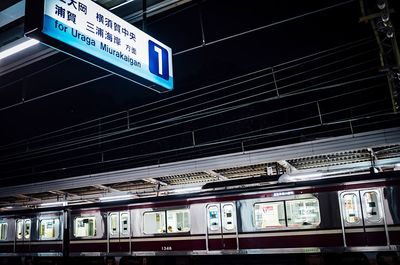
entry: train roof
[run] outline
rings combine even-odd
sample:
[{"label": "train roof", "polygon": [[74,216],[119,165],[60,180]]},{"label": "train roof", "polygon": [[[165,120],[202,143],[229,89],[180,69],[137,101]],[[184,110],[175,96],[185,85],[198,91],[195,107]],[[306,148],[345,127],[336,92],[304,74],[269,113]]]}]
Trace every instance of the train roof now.
[{"label": "train roof", "polygon": [[49,212],[60,211],[65,209],[69,209],[74,211],[80,209],[108,208],[117,207],[123,205],[129,205],[145,203],[158,203],[172,201],[185,201],[196,198],[200,198],[212,196],[225,196],[255,192],[270,192],[275,190],[296,189],[304,187],[315,187],[329,185],[333,185],[340,186],[352,183],[357,183],[383,181],[390,183],[396,183],[400,181],[400,172],[394,171],[385,172],[329,177],[324,178],[298,181],[283,183],[278,182],[277,178],[273,179],[264,177],[257,177],[246,179],[230,180],[211,183],[204,185],[202,190],[195,193],[142,198],[137,198],[126,200],[102,202],[80,205],[70,205],[58,207],[20,209],[16,209],[0,213],[0,216],[7,216],[24,213],[25,214],[41,212]]}]

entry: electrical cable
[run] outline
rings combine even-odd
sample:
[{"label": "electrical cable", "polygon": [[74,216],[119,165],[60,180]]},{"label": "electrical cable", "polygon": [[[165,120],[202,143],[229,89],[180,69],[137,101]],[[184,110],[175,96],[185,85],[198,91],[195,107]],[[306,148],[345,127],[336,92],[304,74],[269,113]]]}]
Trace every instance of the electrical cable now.
[{"label": "electrical cable", "polygon": [[[96,125],[90,126],[93,127],[98,127],[97,123]],[[122,119],[126,119],[124,118],[119,118]],[[26,144],[26,141],[23,143]],[[112,122],[114,121],[109,121]],[[57,136],[56,135],[56,137],[57,137]]]},{"label": "electrical cable", "polygon": [[[52,154],[45,155],[43,156],[48,156],[55,155],[60,153],[73,151],[85,148],[92,147],[98,145],[98,143],[95,143],[84,146],[80,146],[72,149],[65,150],[67,151],[56,152],[50,153]],[[132,137],[137,136],[141,134],[143,134],[143,132],[140,132],[135,134],[123,137],[117,138],[119,139],[114,139],[106,141],[101,141],[102,144],[108,143],[111,141],[115,141],[124,139],[127,137]],[[293,108],[293,106],[285,108],[278,110],[274,110],[270,112],[271,113],[275,113],[279,111],[285,110]],[[296,106],[301,106],[314,103],[315,102],[307,102],[309,103],[304,103]],[[250,117],[245,118],[248,119],[256,117],[257,116],[252,116]],[[112,148],[114,149],[109,149],[112,151],[113,151],[119,148]],[[130,147],[135,146],[135,144],[131,145],[128,145],[129,148]],[[327,98],[327,99],[339,96],[337,95],[335,95],[335,96]],[[265,115],[269,113],[267,113],[263,113],[259,115]],[[124,144],[123,148],[125,148],[128,146]],[[107,152],[110,150],[105,150],[102,152]],[[176,126],[176,124],[171,125],[174,126]],[[148,133],[148,131],[144,132],[147,133]],[[33,155],[35,154],[31,154],[29,155]],[[0,164],[4,164],[3,162]],[[38,156],[34,157],[37,158],[37,157]],[[171,126],[166,126],[169,127]]]},{"label": "electrical cable", "polygon": [[[357,89],[359,90],[354,90],[344,93],[336,95],[321,99],[317,100],[320,102],[336,98],[353,94],[366,91],[377,88],[383,86],[379,84],[379,85],[370,86],[365,88]],[[196,130],[196,132],[199,131],[212,129],[217,127],[226,125],[235,122],[240,121],[238,120],[231,120],[233,121],[229,121],[222,123],[216,124],[205,127],[199,128],[201,129]],[[310,101],[312,102],[308,102],[298,105],[294,106],[296,107],[303,106],[310,104],[315,104],[316,101]],[[271,114],[276,112],[274,111],[270,112],[264,114]],[[289,107],[287,110],[291,109],[293,107]],[[251,133],[256,132],[253,129]],[[337,111],[342,111],[342,109],[341,109]],[[222,139],[227,139],[225,138],[219,138]],[[322,114],[320,115],[324,115],[326,114]],[[241,119],[245,119],[247,118],[243,118]],[[228,137],[228,139],[230,138],[232,137]],[[335,113],[337,112],[332,112]],[[249,133],[244,133],[247,134]],[[240,134],[243,135],[245,134]]]},{"label": "electrical cable", "polygon": [[271,23],[270,24],[259,27],[246,31],[226,37],[199,45],[182,51],[177,52],[173,54],[174,56],[182,54],[191,51],[201,48],[219,43],[228,40],[252,33],[261,30],[282,24],[288,22],[302,18],[308,16],[319,13],[338,7],[354,2],[354,0],[349,0],[326,7],[322,8],[289,18],[279,21]]},{"label": "electrical cable", "polygon": [[[195,147],[191,146],[169,150],[136,156],[127,157],[110,160],[107,161],[82,164],[75,166],[68,167],[70,170],[82,168],[84,167],[100,165],[108,163],[113,163],[125,160],[136,158],[140,158],[142,162],[147,160],[142,160],[143,157],[148,156],[153,156],[162,154],[170,152],[177,152],[187,150],[191,151]],[[60,171],[64,171],[66,168],[60,169],[54,169],[32,173],[9,177],[2,178],[5,180],[25,177],[40,173],[40,174],[55,173]],[[307,126],[299,128],[289,130],[285,130],[271,134],[269,135],[274,135],[297,131],[301,131],[307,129],[321,127],[321,125],[319,124],[314,126]],[[369,120],[375,118],[386,116],[391,116],[396,115],[392,112],[388,113],[383,114],[359,118],[358,120],[364,119],[365,120]],[[298,138],[298,136],[296,136],[261,143],[257,145],[275,142],[278,141],[285,141]],[[383,122],[397,120],[396,118],[389,120],[380,120],[376,122],[372,122],[364,125],[366,126]],[[225,152],[229,149],[222,149],[219,147],[215,147],[222,152]],[[200,145],[195,148],[201,148],[204,146],[210,146],[210,144]],[[327,131],[332,132],[339,130],[343,130],[343,128]],[[348,123],[351,119],[340,122],[343,123]],[[320,134],[318,133],[310,133],[309,136]],[[152,162],[157,159],[151,159],[146,161]],[[207,154],[201,153],[205,156]],[[253,144],[248,146],[254,146]]]},{"label": "electrical cable", "polygon": [[105,74],[105,75],[76,84],[69,86],[59,90],[48,93],[44,95],[39,96],[31,99],[25,99],[24,101],[20,102],[4,107],[0,108],[0,112],[3,111],[28,103],[47,97],[53,95],[69,90],[73,88],[78,87],[84,85],[90,84],[90,83],[98,81],[111,76],[115,74]]},{"label": "electrical cable", "polygon": [[[241,108],[262,102],[266,102],[266,101],[287,97],[287,95],[281,95],[277,98],[277,97],[266,99],[260,101],[239,105],[232,108],[226,110],[218,111],[218,113],[213,113],[190,120],[188,121],[198,120],[199,119],[211,116],[235,109]],[[176,117],[169,120],[165,120],[161,122],[157,122],[157,123],[134,128],[130,129],[131,130],[137,130],[143,128],[161,124],[178,120],[178,118]],[[171,124],[173,125],[168,125],[163,127],[145,131],[141,132],[128,136],[126,137],[131,137],[157,130],[167,128],[173,126],[180,125],[178,124]],[[81,144],[84,142],[78,141],[76,142],[71,142],[70,145],[76,145]],[[110,135],[103,135],[99,137],[103,138],[101,139],[103,139]],[[59,148],[55,148],[53,147],[57,147],[57,145],[52,145],[53,149],[57,150]],[[365,80],[368,80],[376,77],[372,76],[374,77],[369,77]],[[197,114],[193,112],[193,113],[184,116],[184,117],[189,115],[194,116],[193,114]],[[326,87],[321,89],[333,88],[331,86]],[[92,140],[95,141],[99,141],[98,137]],[[103,144],[105,142],[114,141],[112,140],[106,141],[102,140]],[[89,145],[92,146],[98,144],[96,143]],[[219,107],[227,104],[222,104],[217,107]],[[360,80],[355,80],[358,81],[365,81],[362,79]],[[293,93],[289,95],[298,95]],[[32,150],[30,154],[24,154],[29,156],[32,152]],[[120,138],[122,137],[115,139],[116,140],[122,139]],[[80,148],[84,148],[87,146],[84,146]],[[338,85],[342,85],[344,84],[340,84]],[[320,89],[322,88],[318,88],[318,90]],[[352,83],[352,81],[349,82]],[[208,112],[210,108],[209,107]],[[303,93],[302,91],[301,94]],[[87,141],[86,139],[85,142]]]},{"label": "electrical cable", "polygon": [[[142,132],[137,133],[115,139],[108,140],[101,140],[102,143],[107,143],[140,135],[148,133],[154,131],[180,125],[184,123],[190,122],[195,120],[202,119],[224,112],[232,110],[231,108],[227,110],[221,110],[216,113],[213,113],[201,116],[190,119],[191,120],[182,121],[176,124],[167,125],[160,128],[160,127]],[[253,102],[239,105],[234,107],[234,109],[243,108],[243,107],[261,103],[290,96],[299,95],[298,93],[296,94],[293,93],[289,95],[281,95],[278,97],[274,97]],[[79,141],[77,142],[73,142],[68,144],[68,146],[79,145],[78,147],[66,150],[60,153],[74,151],[80,149],[96,146],[98,143],[89,144],[85,146],[79,146],[84,142]],[[351,84],[357,82],[373,79],[377,77],[381,77],[381,74],[376,76],[368,77],[369,78],[360,79],[342,83],[343,84],[336,84],[335,87],[337,86]],[[29,153],[25,153],[21,156],[30,156],[36,153],[48,152],[50,150],[42,150],[44,151],[38,150],[40,151],[32,151]],[[179,118],[174,118],[165,120],[151,125],[152,126],[170,122],[175,121]],[[326,87],[318,88],[318,90],[325,89],[329,89],[334,86],[328,86]],[[315,89],[311,90],[300,92],[301,94],[315,91]],[[1,161],[8,160],[3,157],[0,161],[0,164],[4,164]],[[97,137],[91,141],[98,141],[99,139]],[[144,125],[146,126],[141,126],[142,128],[147,127],[151,127],[148,125]],[[129,130],[136,130],[139,128],[133,128]],[[52,145],[53,149],[58,145]],[[104,136],[99,136],[103,139],[106,137]],[[61,152],[56,152],[52,154],[58,154]],[[11,157],[15,159],[15,156]],[[56,150],[60,148],[56,148]]]},{"label": "electrical cable", "polygon": [[[172,114],[180,112],[207,104],[209,104],[212,102],[219,101],[223,99],[238,95],[258,88],[272,84],[277,83],[280,81],[289,79],[290,78],[298,75],[299,74],[294,74],[294,75],[280,79],[277,79],[274,83],[274,81],[268,83],[260,84],[262,85],[252,87],[248,89],[240,90],[241,91],[235,93],[231,93],[225,96],[220,97],[209,100],[206,102],[204,102],[192,105],[189,106],[184,108],[180,108],[177,110],[161,114],[156,116],[152,116],[149,118],[135,122],[135,124],[140,124],[140,123],[159,118]],[[272,90],[267,90],[263,92],[252,96],[258,96],[272,92],[275,92],[277,88],[278,89],[290,87],[293,84],[289,84],[289,85],[284,86],[271,89]],[[362,64],[374,61],[374,59],[360,63],[359,65],[354,65],[350,67],[353,67],[358,66]],[[318,76],[315,78],[320,78],[326,75],[329,75],[336,72],[334,71],[335,72],[330,72],[323,75]],[[299,81],[293,85],[312,80],[313,79],[306,79],[308,80]],[[349,67],[345,68],[342,68],[336,71],[338,72],[349,69]],[[324,67],[326,65],[322,65],[324,66],[317,67],[314,69],[320,69]],[[229,102],[225,104],[229,104],[231,102]],[[265,76],[267,75],[263,75],[263,77]]]},{"label": "electrical cable", "polygon": [[[101,118],[89,121],[68,127],[48,133],[33,137],[29,139],[32,144],[35,139],[70,129],[87,124],[93,122],[98,122],[98,120],[105,119],[117,115],[131,111],[136,109],[145,107],[168,100],[201,90],[214,86],[232,81],[248,76],[270,69],[271,67],[266,68],[249,73],[233,78],[209,85],[201,87],[197,89],[176,95],[172,97],[163,99],[158,101],[149,103],[129,110],[105,116]],[[360,45],[367,44],[371,41],[367,39],[360,39],[362,40],[355,41],[348,44],[340,45],[332,48],[299,58],[292,60],[288,62],[282,63],[274,67],[285,65],[292,62],[297,62],[297,61],[312,57],[312,56],[321,54],[325,52],[329,52],[333,51],[337,49],[344,48],[344,50],[351,48],[357,47]],[[1,147],[0,148],[1,151],[4,147],[14,145],[18,143],[25,144],[27,140],[23,140],[8,144]],[[329,54],[329,56],[338,53],[334,52]],[[154,111],[160,108],[152,109],[149,111]],[[171,106],[172,105],[165,105],[161,107]],[[181,102],[176,102],[172,104],[180,103]],[[284,69],[278,70],[280,71],[286,70]],[[92,126],[97,128],[97,125]],[[321,56],[322,59],[324,56]],[[183,100],[186,101],[187,99]]]}]

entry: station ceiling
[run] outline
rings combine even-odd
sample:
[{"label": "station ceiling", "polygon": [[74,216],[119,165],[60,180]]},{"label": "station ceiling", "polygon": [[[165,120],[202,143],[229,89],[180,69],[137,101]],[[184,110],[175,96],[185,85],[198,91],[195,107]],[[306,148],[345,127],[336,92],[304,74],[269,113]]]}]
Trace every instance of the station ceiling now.
[{"label": "station ceiling", "polygon": [[[248,1],[210,0],[203,1],[181,0],[147,0],[147,18],[143,23],[142,0],[100,0],[96,2],[173,48],[174,91],[159,94],[41,44],[35,46],[0,61],[0,176],[2,187],[12,190],[17,187],[106,173],[189,161],[281,147],[285,149],[304,143],[398,128],[400,123],[397,105],[399,78],[393,39],[398,38],[398,14],[392,0],[385,1],[385,9],[379,9],[375,0],[347,1]],[[265,176],[276,176],[292,169],[309,172],[332,168],[342,170],[363,165],[363,170],[369,170],[371,160],[385,161],[378,170],[395,170],[400,151],[398,141],[364,144],[353,148],[327,149],[318,153],[299,155],[285,153],[280,159],[266,159],[234,166],[222,165],[182,173],[166,172],[155,177],[138,176],[129,180],[61,188],[32,193],[19,191],[0,199],[0,205],[39,203],[67,197],[93,200],[106,194],[133,193],[148,196],[184,187],[199,187],[209,182]],[[23,1],[8,0],[0,2],[0,51],[24,40],[24,18]],[[389,13],[390,22],[381,21],[385,10]],[[392,38],[389,29],[394,29]]]}]

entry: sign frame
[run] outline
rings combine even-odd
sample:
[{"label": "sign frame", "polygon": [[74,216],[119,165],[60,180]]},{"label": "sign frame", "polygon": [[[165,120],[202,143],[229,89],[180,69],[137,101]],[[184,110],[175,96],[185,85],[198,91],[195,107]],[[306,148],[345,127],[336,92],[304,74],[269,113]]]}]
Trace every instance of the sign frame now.
[{"label": "sign frame", "polygon": [[[128,71],[111,63],[97,57],[87,52],[81,50],[48,35],[43,32],[44,27],[45,5],[45,0],[26,0],[25,23],[25,36],[36,39],[44,44],[83,61],[131,81],[147,88],[161,93],[171,91],[173,90],[173,78],[172,81],[172,87],[169,88],[153,82],[130,71]],[[172,55],[171,53],[170,58],[172,65]],[[171,77],[173,71],[171,68]]]}]

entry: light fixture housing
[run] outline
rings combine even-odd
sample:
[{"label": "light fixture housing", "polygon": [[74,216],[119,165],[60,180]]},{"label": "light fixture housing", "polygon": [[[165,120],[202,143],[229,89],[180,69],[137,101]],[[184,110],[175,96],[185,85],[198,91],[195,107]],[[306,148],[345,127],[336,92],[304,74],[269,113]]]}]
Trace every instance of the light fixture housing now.
[{"label": "light fixture housing", "polygon": [[123,195],[108,196],[102,197],[99,198],[100,202],[108,202],[115,201],[128,200],[133,198],[133,195],[129,194],[125,194]]},{"label": "light fixture housing", "polygon": [[136,0],[126,0],[126,1],[119,4],[109,9],[110,11],[116,9],[117,9],[125,5],[134,1]]},{"label": "light fixture housing", "polygon": [[49,207],[62,206],[66,206],[69,204],[65,201],[59,201],[55,202],[51,202],[45,203],[40,204],[40,207]]},{"label": "light fixture housing", "polygon": [[173,193],[180,193],[178,194],[184,193],[197,192],[201,190],[203,188],[199,187],[188,187],[186,188],[180,188],[172,190]]},{"label": "light fixture housing", "polygon": [[384,0],[378,0],[377,3],[378,8],[382,10],[386,7],[386,1]]},{"label": "light fixture housing", "polygon": [[[5,46],[6,48],[4,50],[0,50],[0,60],[10,56],[19,52],[35,45],[39,43],[39,41],[34,39],[24,38],[23,40],[18,43],[10,45]],[[9,47],[6,46],[11,46]]]}]

